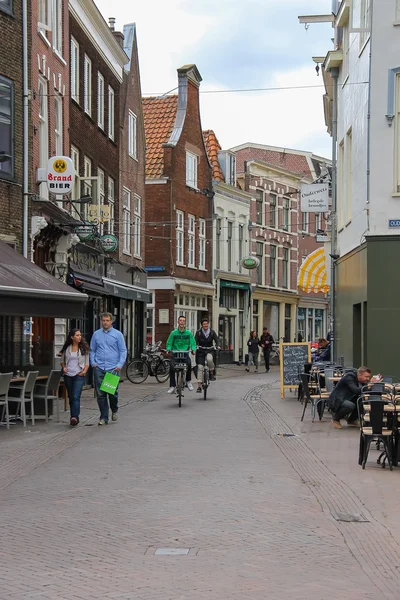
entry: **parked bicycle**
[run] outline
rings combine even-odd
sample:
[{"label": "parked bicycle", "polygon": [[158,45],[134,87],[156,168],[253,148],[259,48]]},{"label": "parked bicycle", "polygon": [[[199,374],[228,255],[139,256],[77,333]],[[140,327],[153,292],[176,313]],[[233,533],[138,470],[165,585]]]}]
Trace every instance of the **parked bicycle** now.
[{"label": "parked bicycle", "polygon": [[126,370],[126,375],[130,382],[137,384],[143,383],[149,375],[151,376],[155,376],[159,383],[163,383],[169,378],[170,367],[171,361],[163,356],[166,351],[161,348],[161,341],[154,345],[147,345],[143,351],[140,359],[135,359],[128,364]]},{"label": "parked bicycle", "polygon": [[176,391],[178,399],[178,404],[180,408],[182,404],[183,391],[186,385],[186,375],[188,366],[186,361],[184,362],[190,354],[190,351],[175,351],[171,354],[173,355],[171,368],[173,368],[175,372],[176,382]]}]

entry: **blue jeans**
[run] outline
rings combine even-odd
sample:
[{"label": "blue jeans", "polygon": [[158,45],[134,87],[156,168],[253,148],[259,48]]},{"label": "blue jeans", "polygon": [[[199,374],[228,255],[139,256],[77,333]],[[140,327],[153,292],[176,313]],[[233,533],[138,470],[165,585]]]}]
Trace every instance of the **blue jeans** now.
[{"label": "blue jeans", "polygon": [[80,400],[82,391],[85,381],[85,377],[80,375],[70,376],[64,374],[64,380],[65,384],[68,394],[70,409],[70,414],[71,418],[77,418],[79,421],[80,409]]},{"label": "blue jeans", "polygon": [[[118,387],[114,395],[108,394],[100,389],[101,384],[105,375],[107,371],[103,370],[98,367],[94,367],[94,380],[97,397],[97,400],[100,412],[100,419],[109,420],[109,411],[108,396],[112,413],[118,413]],[[116,371],[108,371],[111,373],[116,374]]]}]

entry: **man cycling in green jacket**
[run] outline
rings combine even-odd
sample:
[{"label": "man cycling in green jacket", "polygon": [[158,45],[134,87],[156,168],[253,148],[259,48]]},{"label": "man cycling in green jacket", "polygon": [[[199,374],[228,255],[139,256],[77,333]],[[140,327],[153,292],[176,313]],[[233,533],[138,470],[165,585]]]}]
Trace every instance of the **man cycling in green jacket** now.
[{"label": "man cycling in green jacket", "polygon": [[[166,350],[170,352],[186,352],[190,351],[193,355],[196,350],[196,343],[193,335],[190,331],[186,329],[186,316],[180,316],[178,320],[178,328],[172,331],[168,338],[166,346]],[[186,362],[188,366],[186,380],[189,391],[193,391],[193,387],[191,383],[191,370],[192,370],[190,358],[188,354],[182,362]],[[176,385],[175,371],[172,367],[170,370],[170,388],[167,393],[171,394],[175,391]]]}]

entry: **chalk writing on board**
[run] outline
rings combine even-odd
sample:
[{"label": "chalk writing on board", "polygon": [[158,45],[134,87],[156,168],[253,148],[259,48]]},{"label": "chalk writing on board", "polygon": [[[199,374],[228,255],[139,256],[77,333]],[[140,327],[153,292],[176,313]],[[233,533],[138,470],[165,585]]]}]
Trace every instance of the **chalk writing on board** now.
[{"label": "chalk writing on board", "polygon": [[294,344],[288,345],[282,344],[282,355],[283,385],[288,386],[292,385],[297,387],[299,380],[299,367],[301,367],[301,372],[303,372],[304,364],[308,362],[308,345],[298,345]]}]

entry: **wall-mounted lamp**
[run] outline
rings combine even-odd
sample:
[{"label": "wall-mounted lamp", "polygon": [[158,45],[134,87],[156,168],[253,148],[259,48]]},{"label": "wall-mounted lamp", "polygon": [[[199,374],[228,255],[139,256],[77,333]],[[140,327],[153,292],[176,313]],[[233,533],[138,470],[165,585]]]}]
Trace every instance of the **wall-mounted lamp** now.
[{"label": "wall-mounted lamp", "polygon": [[44,263],[44,264],[46,271],[53,276],[57,275],[58,280],[63,280],[66,274],[68,266],[62,263],[58,264],[52,261],[48,261]]}]

